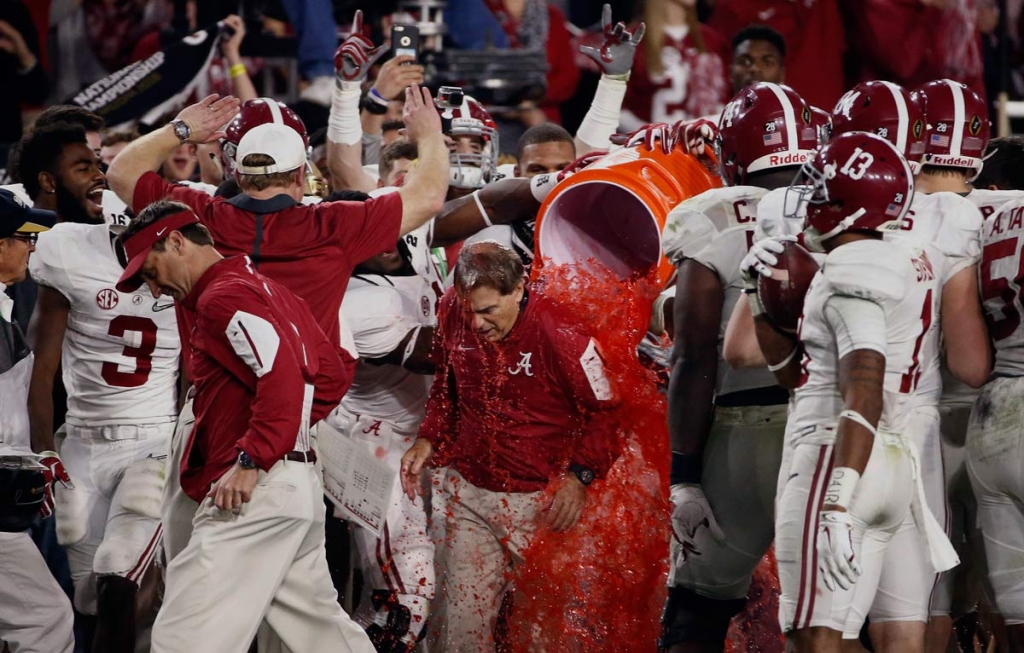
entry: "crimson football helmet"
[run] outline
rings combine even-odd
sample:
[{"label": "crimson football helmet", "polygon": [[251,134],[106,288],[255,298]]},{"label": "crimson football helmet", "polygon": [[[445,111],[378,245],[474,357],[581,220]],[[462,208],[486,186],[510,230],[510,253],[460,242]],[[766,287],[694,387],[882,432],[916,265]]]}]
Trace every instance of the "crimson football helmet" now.
[{"label": "crimson football helmet", "polygon": [[719,124],[718,157],[723,180],[730,186],[745,184],[750,173],[803,164],[816,149],[818,135],[811,108],[798,94],[789,87],[766,82],[761,82],[746,88],[736,95],[724,108]]},{"label": "crimson football helmet", "polygon": [[987,106],[967,85],[947,79],[927,83],[915,90],[912,95],[919,101],[927,117],[929,130],[926,141],[924,164],[929,165],[966,168],[973,169],[975,176],[981,172],[984,153],[990,134],[990,128]]},{"label": "crimson football helmet", "polygon": [[463,136],[480,138],[481,153],[459,153],[452,148],[449,153],[450,171],[449,185],[454,188],[467,189],[479,189],[497,177],[498,145],[498,133],[496,123],[481,103],[466,94],[460,106],[449,108],[437,108],[441,114],[444,133],[454,139]]},{"label": "crimson football helmet", "polygon": [[308,153],[309,147],[309,139],[304,123],[293,110],[283,103],[271,98],[258,98],[245,101],[241,106],[238,114],[230,121],[225,129],[225,137],[222,142],[222,159],[225,166],[225,174],[233,173],[235,169],[235,156],[239,142],[247,132],[258,125],[274,123],[286,125],[293,128],[303,139],[304,144]]},{"label": "crimson football helmet", "polygon": [[837,135],[805,163],[787,192],[797,194],[799,201],[794,203],[787,197],[785,206],[806,206],[804,236],[806,244],[815,251],[822,251],[821,243],[847,230],[890,231],[899,229],[912,201],[914,190],[913,173],[906,159],[889,141],[868,132],[858,131]]},{"label": "crimson football helmet", "polygon": [[818,146],[825,144],[831,139],[834,129],[832,120],[832,116],[829,112],[814,106],[810,106],[812,117],[812,126],[815,130]]},{"label": "crimson football helmet", "polygon": [[919,98],[913,96],[899,85],[885,81],[870,81],[859,84],[842,96],[834,108],[832,116],[834,135],[857,131],[873,133],[893,143],[909,162],[914,173],[918,173],[925,153],[926,128],[925,113]]}]

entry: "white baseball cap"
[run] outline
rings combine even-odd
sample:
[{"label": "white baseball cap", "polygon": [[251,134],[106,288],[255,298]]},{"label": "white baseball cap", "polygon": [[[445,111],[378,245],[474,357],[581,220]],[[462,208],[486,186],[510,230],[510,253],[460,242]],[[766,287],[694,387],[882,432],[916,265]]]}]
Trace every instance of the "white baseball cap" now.
[{"label": "white baseball cap", "polygon": [[[267,123],[252,128],[240,139],[235,156],[237,172],[241,174],[266,175],[295,170],[306,163],[307,157],[302,137],[291,127],[283,124]],[[262,154],[272,158],[275,163],[265,166],[247,166],[242,163],[248,154]]]}]

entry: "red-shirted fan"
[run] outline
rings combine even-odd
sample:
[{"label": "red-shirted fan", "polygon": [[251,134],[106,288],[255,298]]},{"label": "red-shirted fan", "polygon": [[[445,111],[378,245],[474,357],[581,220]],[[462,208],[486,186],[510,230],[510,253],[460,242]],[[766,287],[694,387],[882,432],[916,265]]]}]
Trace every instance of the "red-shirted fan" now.
[{"label": "red-shirted fan", "polygon": [[888,140],[904,155],[915,174],[920,171],[921,161],[925,154],[926,126],[924,108],[919,97],[913,96],[899,85],[884,81],[870,81],[859,84],[845,94],[834,107],[832,118],[834,135],[857,131],[870,132]]},{"label": "red-shirted fan", "polygon": [[912,95],[922,106],[927,117],[929,129],[925,152],[924,165],[965,168],[973,169],[975,175],[980,174],[983,164],[984,151],[990,135],[990,128],[987,106],[968,86],[952,80],[944,79],[930,82],[916,89]]},{"label": "red-shirted fan", "polygon": [[726,106],[720,118],[718,152],[721,172],[727,186],[747,184],[748,174],[779,168],[802,165],[818,146],[818,131],[811,108],[796,92],[786,86],[763,82],[748,87],[735,96]]}]

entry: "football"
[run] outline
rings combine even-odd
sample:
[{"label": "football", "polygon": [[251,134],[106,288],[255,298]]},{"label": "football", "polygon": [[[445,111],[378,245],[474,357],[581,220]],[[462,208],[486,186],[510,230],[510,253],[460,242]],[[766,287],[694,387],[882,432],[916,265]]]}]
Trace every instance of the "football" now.
[{"label": "football", "polygon": [[766,314],[771,323],[780,330],[790,333],[796,332],[807,290],[819,267],[813,256],[803,247],[795,242],[784,242],[784,252],[777,255],[778,263],[772,270],[772,277],[758,276],[757,292]]}]

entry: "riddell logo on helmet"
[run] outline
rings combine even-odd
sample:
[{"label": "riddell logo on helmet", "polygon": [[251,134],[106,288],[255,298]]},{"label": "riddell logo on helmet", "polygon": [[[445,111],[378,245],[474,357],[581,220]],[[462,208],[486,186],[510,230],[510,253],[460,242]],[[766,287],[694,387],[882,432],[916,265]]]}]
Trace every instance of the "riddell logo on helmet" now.
[{"label": "riddell logo on helmet", "polygon": [[809,153],[801,151],[802,152],[793,152],[781,154],[774,154],[769,156],[769,166],[779,166],[804,163],[809,157]]},{"label": "riddell logo on helmet", "polygon": [[972,159],[964,157],[950,156],[932,155],[926,162],[926,164],[936,166],[953,167],[972,168],[976,165]]}]

